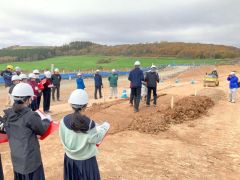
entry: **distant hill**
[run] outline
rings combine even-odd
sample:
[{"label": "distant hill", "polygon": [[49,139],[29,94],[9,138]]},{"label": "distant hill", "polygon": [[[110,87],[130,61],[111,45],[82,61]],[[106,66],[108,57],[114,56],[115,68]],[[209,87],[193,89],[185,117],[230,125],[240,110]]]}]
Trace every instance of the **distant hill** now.
[{"label": "distant hill", "polygon": [[175,42],[170,42],[130,44],[118,45],[112,46],[97,44],[92,42],[84,41],[77,41],[61,46],[13,46],[6,48],[0,50],[0,63],[18,61],[32,61],[41,60],[53,57],[71,55],[71,56],[78,55],[93,55],[116,56],[139,57],[173,57],[206,59],[218,59],[233,58],[240,57],[240,49],[232,46],[219,45],[209,44],[191,43]]}]

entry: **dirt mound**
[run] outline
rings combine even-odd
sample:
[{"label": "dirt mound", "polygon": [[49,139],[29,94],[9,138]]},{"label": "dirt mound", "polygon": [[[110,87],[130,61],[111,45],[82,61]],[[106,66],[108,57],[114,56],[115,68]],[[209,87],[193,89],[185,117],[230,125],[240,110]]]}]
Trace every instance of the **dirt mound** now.
[{"label": "dirt mound", "polygon": [[226,99],[227,97],[226,93],[222,90],[214,88],[205,88],[201,90],[198,93],[198,95],[202,96],[206,96],[210,98],[215,102],[219,102],[218,101]]},{"label": "dirt mound", "polygon": [[193,120],[200,117],[202,115],[206,114],[209,108],[211,108],[214,104],[214,103],[209,97],[203,96],[191,96],[189,97],[185,97],[176,102],[173,109],[169,107],[165,109],[154,108],[150,108],[136,116],[134,118],[128,129],[131,130],[136,130],[143,133],[156,134],[157,134],[161,131],[163,131],[167,130],[170,126],[170,124],[177,124],[185,122],[183,121],[188,121]]},{"label": "dirt mound", "polygon": [[180,100],[175,104],[173,109],[170,108],[165,111],[164,115],[164,119],[169,123],[182,123],[185,121],[192,120],[198,118],[202,115],[206,114],[209,108],[211,108],[214,104],[213,100],[206,96],[189,96],[191,97],[186,97]]}]

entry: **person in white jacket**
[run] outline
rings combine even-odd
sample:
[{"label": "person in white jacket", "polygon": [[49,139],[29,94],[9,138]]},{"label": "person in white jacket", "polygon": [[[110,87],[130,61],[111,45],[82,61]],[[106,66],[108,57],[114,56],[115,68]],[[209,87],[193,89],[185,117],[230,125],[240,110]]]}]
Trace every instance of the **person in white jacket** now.
[{"label": "person in white jacket", "polygon": [[59,132],[60,138],[65,150],[64,165],[64,180],[73,180],[77,179],[86,180],[100,180],[100,175],[96,158],[97,151],[97,147],[96,145],[100,143],[106,134],[110,126],[109,123],[105,122],[101,125],[98,125],[92,120],[86,116],[82,115],[81,112],[87,107],[88,101],[88,97],[87,92],[81,89],[77,89],[72,92],[68,101],[71,106],[74,112],[64,117],[60,124]]}]

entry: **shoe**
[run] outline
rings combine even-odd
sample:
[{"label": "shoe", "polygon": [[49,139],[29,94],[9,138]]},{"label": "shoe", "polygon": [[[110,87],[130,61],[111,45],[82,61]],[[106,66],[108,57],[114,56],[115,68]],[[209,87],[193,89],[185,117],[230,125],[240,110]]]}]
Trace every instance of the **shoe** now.
[{"label": "shoe", "polygon": [[231,103],[235,103],[235,101],[231,101]]},{"label": "shoe", "polygon": [[109,99],[112,99],[112,97],[109,97]]},{"label": "shoe", "polygon": [[52,99],[52,101],[55,101],[55,99]]},{"label": "shoe", "polygon": [[59,98],[57,101],[61,101]]},{"label": "shoe", "polygon": [[136,113],[139,112],[139,109],[134,109],[135,114]]},{"label": "shoe", "polygon": [[130,106],[133,106],[133,103],[130,103]]},{"label": "shoe", "polygon": [[150,107],[150,105],[148,104],[146,104],[146,107]]}]

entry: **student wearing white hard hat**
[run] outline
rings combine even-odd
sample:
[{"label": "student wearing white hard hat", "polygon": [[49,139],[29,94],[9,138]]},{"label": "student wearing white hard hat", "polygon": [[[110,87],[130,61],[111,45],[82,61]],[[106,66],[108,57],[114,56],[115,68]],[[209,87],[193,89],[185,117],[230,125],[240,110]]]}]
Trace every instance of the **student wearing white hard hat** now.
[{"label": "student wearing white hard hat", "polygon": [[76,81],[77,87],[77,89],[83,89],[84,91],[85,87],[85,84],[81,73],[79,72],[77,75]]},{"label": "student wearing white hard hat", "polygon": [[236,102],[237,90],[239,87],[238,77],[236,76],[234,71],[232,71],[228,77],[227,79],[229,82],[229,102],[234,103]]},{"label": "student wearing white hard hat", "polygon": [[149,106],[150,106],[151,92],[153,92],[153,98],[154,102],[153,103],[155,107],[157,104],[157,83],[159,83],[159,76],[157,72],[156,73],[157,68],[156,66],[152,64],[150,72],[147,72],[145,79],[145,81],[147,85],[147,98],[146,105]]},{"label": "student wearing white hard hat", "polygon": [[101,89],[103,88],[102,77],[99,72],[101,71],[97,69],[95,74],[94,77],[95,88],[94,97],[95,99],[99,99],[97,97],[97,92],[99,92],[99,98],[102,98],[102,90]]},{"label": "student wearing white hard hat", "polygon": [[117,98],[118,96],[117,84],[118,80],[118,75],[115,69],[112,69],[112,73],[108,78],[110,89],[110,99],[113,97]]},{"label": "student wearing white hard hat", "polygon": [[98,144],[103,138],[107,132],[110,126],[109,123],[106,122],[99,126],[92,120],[88,117],[80,113],[86,109],[88,102],[88,97],[87,92],[81,89],[77,89],[72,92],[70,96],[68,101],[71,106],[74,112],[64,117],[60,124],[59,132],[60,138],[65,150],[64,165],[64,179],[67,180],[73,179],[90,180],[100,180],[100,175],[96,158],[97,150],[96,144]]},{"label": "student wearing white hard hat", "polygon": [[21,180],[25,179],[32,180],[43,180],[45,179],[43,166],[41,158],[40,147],[37,136],[42,135],[46,132],[51,122],[47,119],[41,120],[41,117],[35,112],[31,110],[28,106],[31,104],[32,98],[34,95],[32,88],[29,84],[25,83],[19,83],[13,88],[12,94],[14,101],[13,107],[8,109],[4,111],[4,118],[7,120],[3,122],[6,134],[7,134],[9,143],[14,174],[14,180]]},{"label": "student wearing white hard hat", "polygon": [[39,92],[38,93],[39,88],[38,90],[38,85],[36,81],[36,75],[32,73],[30,73],[29,76],[29,82],[28,80],[29,86],[30,84],[32,88],[34,93],[34,96],[32,100],[31,107],[32,110],[35,111],[38,109],[37,104],[37,99]]},{"label": "student wearing white hard hat", "polygon": [[42,90],[45,88],[41,85],[40,81],[41,83],[40,74],[40,73],[38,69],[34,69],[36,70],[33,70],[33,74],[37,77],[36,78],[35,80],[38,85],[38,89],[37,102],[37,109],[39,109],[41,101],[42,94]]},{"label": "student wearing white hard hat", "polygon": [[21,68],[17,66],[16,68],[15,66],[15,74],[19,76],[20,75],[22,70],[21,69]]},{"label": "student wearing white hard hat", "polygon": [[134,64],[135,68],[134,69],[130,71],[128,79],[130,81],[131,93],[133,99],[134,111],[134,112],[138,112],[139,110],[139,106],[141,97],[141,93],[142,81],[144,81],[144,76],[143,72],[140,68],[140,62],[138,61],[137,60]]},{"label": "student wearing white hard hat", "polygon": [[10,100],[10,106],[12,106],[14,101],[13,102],[13,98],[12,95],[11,95],[14,88],[18,83],[20,83],[21,80],[19,76],[17,75],[13,75],[11,79],[12,80],[12,84],[10,88],[9,89],[9,93],[8,91]]},{"label": "student wearing white hard hat", "polygon": [[40,83],[43,87],[43,109],[45,113],[49,113],[50,111],[51,95],[51,89],[53,86],[51,76],[51,72],[49,71],[45,71],[44,75],[45,75],[44,79],[42,79]]},{"label": "student wearing white hard hat", "polygon": [[28,83],[28,76],[25,74],[20,74],[19,76],[21,80],[21,82]]},{"label": "student wearing white hard hat", "polygon": [[56,93],[57,101],[60,101],[60,87],[61,79],[62,79],[60,74],[59,73],[59,69],[57,68],[54,69],[54,74],[51,76],[52,82],[54,86],[52,89],[52,100],[55,101],[55,91]]}]

